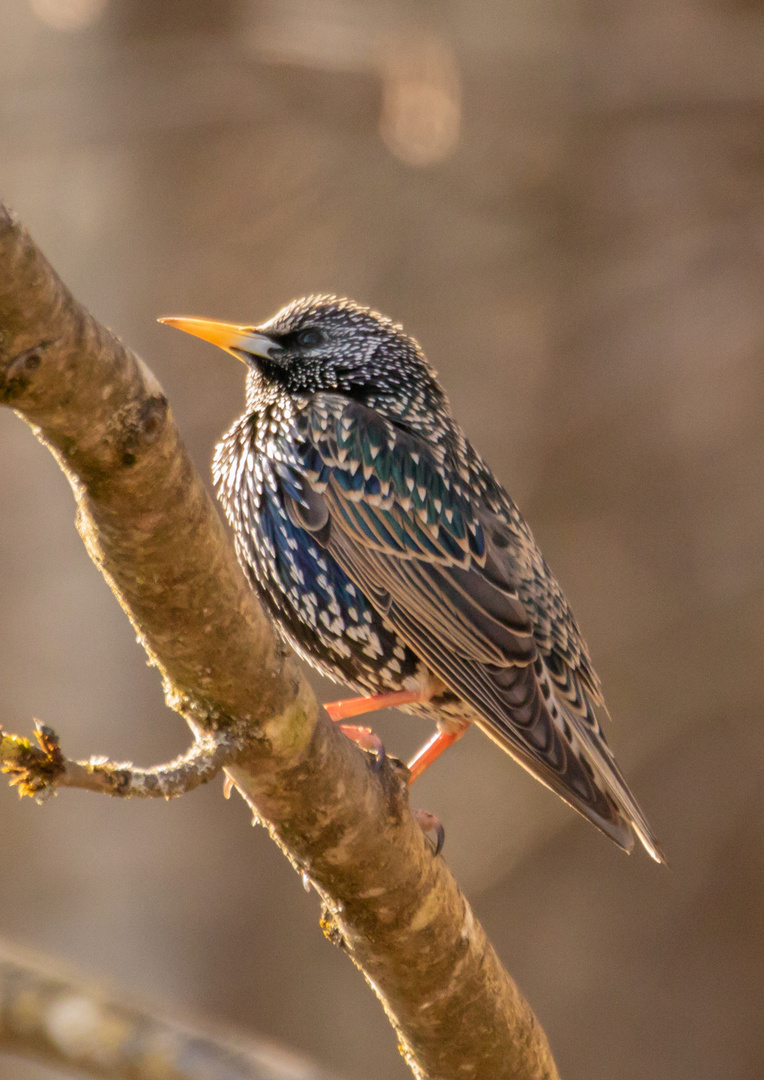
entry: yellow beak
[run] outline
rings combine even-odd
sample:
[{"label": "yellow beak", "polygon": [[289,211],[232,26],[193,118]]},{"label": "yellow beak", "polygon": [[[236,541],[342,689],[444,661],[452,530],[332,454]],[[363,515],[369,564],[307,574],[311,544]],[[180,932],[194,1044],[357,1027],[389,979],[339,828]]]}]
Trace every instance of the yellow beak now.
[{"label": "yellow beak", "polygon": [[279,345],[268,336],[259,332],[256,328],[208,320],[182,317],[168,317],[157,320],[163,324],[172,326],[198,337],[220,347],[246,363],[246,354],[267,358],[271,353],[280,349]]}]

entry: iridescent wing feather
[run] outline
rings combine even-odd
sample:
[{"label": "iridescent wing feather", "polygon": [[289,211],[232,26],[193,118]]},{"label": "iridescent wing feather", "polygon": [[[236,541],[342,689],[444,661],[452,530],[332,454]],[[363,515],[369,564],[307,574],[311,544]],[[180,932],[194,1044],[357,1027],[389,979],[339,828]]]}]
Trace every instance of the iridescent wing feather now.
[{"label": "iridescent wing feather", "polygon": [[573,617],[522,519],[506,493],[480,473],[481,462],[471,450],[475,472],[459,471],[443,452],[364,406],[336,395],[317,395],[312,408],[299,415],[296,462],[283,465],[283,494],[292,521],[311,533],[433,672],[479,715],[479,725],[529,771],[628,851],[633,845],[632,827],[654,858],[662,858],[657,845],[606,744],[594,711],[603,705],[599,684]]}]

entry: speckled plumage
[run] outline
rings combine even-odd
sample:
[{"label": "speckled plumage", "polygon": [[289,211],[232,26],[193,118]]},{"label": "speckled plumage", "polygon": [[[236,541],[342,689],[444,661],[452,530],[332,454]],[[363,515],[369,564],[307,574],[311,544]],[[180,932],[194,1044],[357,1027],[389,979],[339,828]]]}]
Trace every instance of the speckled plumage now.
[{"label": "speckled plumage", "polygon": [[213,467],[216,489],[235,534],[238,558],[289,644],[324,674],[366,695],[422,687],[434,691],[431,700],[408,708],[447,729],[462,717],[473,722],[543,782],[628,851],[633,845],[632,829],[655,859],[662,859],[659,848],[606,743],[596,713],[605,709],[599,681],[573,615],[519,511],[453,420],[447,399],[417,343],[390,321],[347,300],[315,296],[292,303],[256,330],[274,344],[267,355],[247,355],[245,343],[233,350],[248,363],[246,410],[217,445]]}]

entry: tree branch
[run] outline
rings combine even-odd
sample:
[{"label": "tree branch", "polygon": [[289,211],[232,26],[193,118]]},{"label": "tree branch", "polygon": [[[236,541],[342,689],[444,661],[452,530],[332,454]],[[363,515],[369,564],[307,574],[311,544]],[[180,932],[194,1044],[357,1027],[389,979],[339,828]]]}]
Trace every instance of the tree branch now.
[{"label": "tree branch", "polygon": [[202,733],[186,753],[167,764],[141,769],[128,762],[118,763],[95,757],[87,761],[75,761],[64,757],[57,734],[46,725],[36,724],[36,736],[40,746],[36,748],[28,739],[7,733],[0,727],[0,771],[11,775],[10,783],[18,788],[20,795],[29,795],[42,802],[60,787],[76,788],[126,798],[174,798],[185,794],[215,777],[223,767],[235,761],[241,746],[225,732]]},{"label": "tree branch", "polygon": [[77,524],[88,550],[109,583],[162,675],[167,703],[186,718],[197,738],[223,731],[242,748],[227,774],[298,870],[317,884],[326,908],[325,930],[346,950],[380,998],[396,1030],[405,1057],[418,1078],[496,1080],[554,1078],[557,1074],[543,1032],[495,953],[443,861],[434,856],[409,810],[405,769],[389,758],[378,773],[321,711],[291,655],[281,647],[237,565],[219,519],[181,441],[160,385],[143,363],[76,303],[16,219],[0,208],[0,399],[15,409],[53,453],[70,481],[78,507]]},{"label": "tree branch", "polygon": [[219,1080],[332,1080],[326,1072],[272,1043],[200,1032],[100,989],[91,982],[69,977],[0,942],[0,1050],[40,1059],[54,1067],[108,1080],[134,1080],[138,1077],[162,1077],[166,1080],[196,1080],[204,1075]]}]

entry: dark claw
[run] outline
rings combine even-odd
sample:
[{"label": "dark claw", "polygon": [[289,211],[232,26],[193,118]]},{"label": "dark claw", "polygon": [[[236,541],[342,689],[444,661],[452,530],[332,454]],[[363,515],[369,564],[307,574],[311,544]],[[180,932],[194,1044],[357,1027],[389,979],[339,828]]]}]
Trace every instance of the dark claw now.
[{"label": "dark claw", "polygon": [[386,752],[383,744],[380,741],[374,749],[374,759],[372,763],[372,770],[376,773],[380,772],[386,758]]},{"label": "dark claw", "polygon": [[434,831],[436,838],[433,848],[434,857],[439,855],[443,848],[445,840],[445,831],[443,825],[437,817],[428,811],[420,810],[413,810],[413,815],[431,844],[433,843],[428,834]]}]

